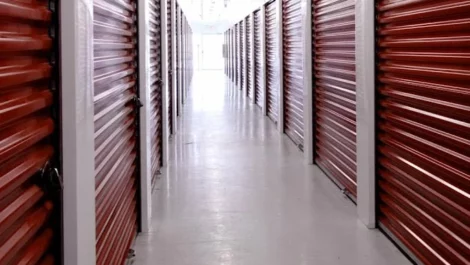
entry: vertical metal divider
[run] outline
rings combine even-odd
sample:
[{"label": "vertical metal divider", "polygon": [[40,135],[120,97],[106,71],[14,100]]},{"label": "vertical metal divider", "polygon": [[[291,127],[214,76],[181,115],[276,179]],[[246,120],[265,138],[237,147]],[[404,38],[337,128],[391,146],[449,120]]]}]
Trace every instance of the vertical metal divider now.
[{"label": "vertical metal divider", "polygon": [[313,95],[315,94],[313,90],[312,59],[312,0],[302,0],[302,22],[304,31],[303,32],[303,50],[304,54],[303,58],[304,76],[303,80],[304,112],[304,159],[307,164],[313,164],[314,160],[314,133],[315,135],[313,115],[314,110],[313,105]]},{"label": "vertical metal divider", "polygon": [[138,155],[140,162],[140,169],[138,193],[140,202],[139,204],[140,216],[140,220],[139,224],[141,233],[150,231],[151,215],[151,192],[152,186],[151,181],[152,177],[151,166],[151,120],[151,110],[150,69],[150,47],[149,26],[147,22],[150,16],[149,5],[149,0],[138,0],[138,9],[138,58],[138,93],[143,106],[140,110],[139,124],[140,144],[140,149]]},{"label": "vertical metal divider", "polygon": [[60,34],[60,84],[67,84],[67,89],[60,89],[60,107],[62,158],[63,188],[62,220],[63,224],[62,234],[63,252],[62,263],[66,265],[96,265],[96,226],[95,187],[94,134],[93,71],[93,0],[84,0],[79,2],[75,1],[61,1],[59,8]]},{"label": "vertical metal divider", "polygon": [[283,4],[283,0],[276,0],[278,5],[277,6],[277,13],[278,37],[278,62],[277,64],[279,68],[278,71],[279,99],[278,128],[280,134],[284,134],[285,121],[284,112],[284,104],[285,106],[284,97],[284,73],[283,62],[284,58],[283,51],[283,10],[282,12]]},{"label": "vertical metal divider", "polygon": [[167,92],[168,90],[169,80],[167,52],[168,52],[167,33],[167,0],[160,0],[161,6],[160,10],[161,16],[161,41],[161,61],[162,65],[161,69],[162,73],[162,97],[161,95],[162,103],[162,167],[166,166],[168,162],[168,144],[170,132],[168,112],[169,114],[168,98],[169,96]]},{"label": "vertical metal divider", "polygon": [[244,62],[243,64],[244,68],[242,69],[243,73],[243,75],[242,75],[244,80],[243,83],[242,91],[248,96],[248,83],[246,83],[251,81],[249,80],[248,79],[248,69],[247,64],[248,60],[247,45],[247,33],[246,35],[247,29],[247,24],[248,24],[245,18],[243,18],[242,22],[244,30],[242,36],[243,39],[242,44],[244,44],[245,47],[243,49],[242,59]]},{"label": "vertical metal divider", "polygon": [[356,106],[357,116],[356,120],[357,124],[356,134],[357,140],[357,211],[359,219],[369,228],[376,228],[376,222],[376,130],[375,124],[376,120],[375,68],[375,55],[376,51],[375,40],[375,5],[374,1],[356,1],[356,8],[356,90],[357,104]]}]

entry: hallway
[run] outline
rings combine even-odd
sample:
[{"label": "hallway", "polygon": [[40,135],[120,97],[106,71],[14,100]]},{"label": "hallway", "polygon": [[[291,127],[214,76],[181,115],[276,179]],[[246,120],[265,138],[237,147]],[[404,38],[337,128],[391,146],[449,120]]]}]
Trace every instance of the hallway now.
[{"label": "hallway", "polygon": [[165,170],[154,191],[152,209],[153,218],[151,232],[138,237],[135,244],[136,256],[134,265],[204,265],[227,264],[258,265],[290,265],[307,264],[330,265],[348,264],[367,265],[401,265],[410,263],[379,230],[369,230],[357,220],[355,205],[343,196],[336,186],[315,167],[305,165],[302,154],[286,136],[282,136],[268,118],[263,117],[260,109],[249,102],[237,88],[224,89],[226,82],[223,72],[208,71],[195,74],[193,89],[184,106],[184,114],[178,121],[178,130],[170,144],[170,164]]}]

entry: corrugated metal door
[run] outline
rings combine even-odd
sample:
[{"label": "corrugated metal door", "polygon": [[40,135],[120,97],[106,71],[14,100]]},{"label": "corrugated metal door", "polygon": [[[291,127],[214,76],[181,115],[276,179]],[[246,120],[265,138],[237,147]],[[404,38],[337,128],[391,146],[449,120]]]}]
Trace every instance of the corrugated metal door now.
[{"label": "corrugated metal door", "polygon": [[248,74],[247,81],[247,94],[249,98],[252,98],[254,93],[253,94],[252,74],[252,41],[251,37],[252,33],[252,28],[250,16],[249,16],[245,18],[245,19],[247,27],[246,34],[247,46],[246,51],[247,49],[247,76]]},{"label": "corrugated metal door", "polygon": [[228,56],[227,58],[228,52],[228,38],[227,36],[228,32],[227,30],[224,34],[224,63],[224,67],[225,75],[228,75]]},{"label": "corrugated metal door", "polygon": [[175,60],[176,66],[175,64],[176,71],[175,76],[176,74],[176,102],[177,116],[181,115],[180,114],[179,106],[180,98],[180,83],[181,85],[180,78],[180,51],[181,53],[180,46],[180,18],[179,7],[178,3],[176,3],[175,8],[175,53],[176,57]]},{"label": "corrugated metal door", "polygon": [[235,47],[235,85],[238,85],[239,83],[239,62],[240,58],[239,41],[239,28],[237,23],[235,26],[235,41],[234,39]]},{"label": "corrugated metal door", "polygon": [[232,44],[232,40],[231,29],[229,29],[228,32],[228,75],[230,81],[232,78]]},{"label": "corrugated metal door", "polygon": [[180,51],[179,49],[179,64],[178,62],[179,68],[178,74],[179,84],[179,92],[178,98],[179,102],[184,103],[184,95],[185,97],[184,88],[184,43],[183,18],[183,13],[181,7],[178,12],[179,14],[179,39],[178,39]]},{"label": "corrugated metal door", "polygon": [[266,44],[266,91],[267,95],[266,100],[267,113],[268,117],[272,119],[276,124],[278,120],[279,106],[279,86],[276,80],[278,77],[276,73],[277,65],[278,59],[277,61],[278,41],[278,34],[276,9],[277,1],[272,1],[266,5],[265,18]]},{"label": "corrugated metal door", "polygon": [[53,237],[61,238],[50,217],[53,209],[60,209],[60,205],[54,205],[52,192],[42,188],[49,176],[43,176],[57,156],[57,140],[59,136],[55,134],[57,124],[54,118],[58,113],[58,103],[53,93],[56,85],[52,62],[54,46],[54,40],[49,37],[49,29],[52,29],[53,13],[49,10],[47,1],[12,1],[0,0],[0,53],[1,59],[0,66],[0,198],[2,211],[0,217],[0,264],[36,264],[53,260],[49,253]]},{"label": "corrugated metal door", "polygon": [[244,87],[245,73],[245,48],[247,44],[244,37],[245,36],[244,27],[244,21],[241,21],[239,24],[239,29],[240,31],[239,36],[240,40],[239,40],[241,45],[240,46],[240,87],[242,88]]},{"label": "corrugated metal door", "polygon": [[136,19],[136,3],[128,1],[94,0],[94,84],[95,140],[96,203],[96,241],[97,265],[123,264],[127,256],[130,245],[136,235],[137,227],[136,192],[138,142],[138,107],[136,103],[137,93],[137,57],[136,40],[137,36]]},{"label": "corrugated metal door", "polygon": [[173,120],[173,69],[173,54],[172,37],[173,39],[172,30],[173,24],[172,9],[171,0],[167,0],[167,43],[168,49],[167,53],[168,65],[168,79],[167,90],[168,122],[168,128],[170,136],[174,132],[172,120]]},{"label": "corrugated metal door", "polygon": [[181,53],[181,61],[182,65],[181,70],[182,93],[182,103],[184,104],[186,97],[186,70],[187,72],[186,65],[186,48],[187,50],[186,43],[186,33],[187,35],[186,28],[186,19],[184,13],[181,11],[182,24],[181,25]]},{"label": "corrugated metal door", "polygon": [[236,37],[236,33],[235,26],[233,27],[232,28],[231,36],[232,40],[232,81],[235,82],[236,82],[236,68],[237,62],[236,64],[237,56],[236,58],[237,52]]},{"label": "corrugated metal door", "polygon": [[162,165],[163,151],[162,145],[163,137],[163,107],[162,109],[163,102],[162,91],[163,87],[162,74],[162,53],[161,40],[162,36],[161,27],[161,1],[149,1],[150,9],[150,13],[149,26],[150,30],[149,34],[150,38],[150,73],[151,105],[152,103],[151,112],[151,132],[152,158],[151,162],[152,186],[155,185],[159,171]]},{"label": "corrugated metal door", "polygon": [[313,54],[315,85],[316,149],[316,163],[324,169],[328,175],[332,178],[349,193],[356,197],[356,93],[355,70],[355,0],[347,0],[332,2],[328,0],[317,0],[312,3],[314,18],[313,36],[315,49]]},{"label": "corrugated metal door", "polygon": [[228,41],[227,40],[227,32],[228,31],[224,32],[224,72],[227,76],[228,73],[227,64],[227,47],[228,49],[227,45]]},{"label": "corrugated metal door", "polygon": [[282,0],[283,24],[283,48],[284,88],[284,119],[285,121],[284,132],[303,150],[304,129],[303,112],[303,64],[302,33],[302,25],[301,4],[301,0]]},{"label": "corrugated metal door", "polygon": [[409,249],[423,264],[432,265],[450,264],[455,265],[470,264],[470,121],[470,1],[379,1],[377,6],[378,44],[378,108],[378,168],[379,222]]},{"label": "corrugated metal door", "polygon": [[262,70],[261,41],[261,14],[260,10],[254,11],[254,53],[255,75],[254,80],[255,100],[256,106],[257,104],[261,108],[264,100],[264,96],[262,92],[261,86],[263,81],[262,76],[261,68]]},{"label": "corrugated metal door", "polygon": [[236,34],[236,30],[235,26],[233,27],[232,28],[232,81],[235,82],[236,82],[236,78],[237,70],[236,72],[237,64],[237,55]]},{"label": "corrugated metal door", "polygon": [[229,58],[230,62],[229,64],[230,80],[233,81],[234,79],[234,52],[233,33],[233,29],[232,27],[229,31],[229,46],[230,54]]}]

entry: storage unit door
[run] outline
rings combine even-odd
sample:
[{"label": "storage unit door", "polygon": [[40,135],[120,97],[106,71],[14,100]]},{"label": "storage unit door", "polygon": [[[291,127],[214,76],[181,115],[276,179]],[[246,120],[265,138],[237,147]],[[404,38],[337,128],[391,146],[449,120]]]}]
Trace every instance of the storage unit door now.
[{"label": "storage unit door", "polygon": [[185,56],[184,55],[185,50],[184,43],[184,15],[181,8],[180,9],[180,22],[179,20],[180,25],[179,29],[180,29],[180,36],[179,40],[180,48],[180,59],[179,65],[180,69],[179,73],[180,91],[180,96],[179,100],[181,101],[181,104],[183,104],[185,95],[184,90],[185,86],[184,81],[184,73],[185,69],[184,60]]},{"label": "storage unit door", "polygon": [[254,80],[255,100],[256,106],[257,104],[261,108],[264,100],[264,96],[261,88],[263,80],[262,79],[263,76],[261,71],[262,67],[261,44],[261,14],[260,10],[256,10],[254,14],[254,53],[255,75]]},{"label": "storage unit door", "polygon": [[239,62],[240,58],[239,43],[239,30],[238,25],[239,24],[235,25],[235,41],[234,39],[235,45],[235,85],[237,85],[238,87],[239,81]]},{"label": "storage unit door", "polygon": [[175,57],[176,67],[176,98],[176,102],[177,116],[181,115],[180,114],[180,109],[179,111],[180,106],[179,101],[180,103],[180,87],[181,83],[180,78],[180,55],[181,51],[180,38],[181,37],[180,28],[181,24],[180,23],[180,17],[179,6],[176,2],[175,9],[176,7],[175,14],[175,46],[175,51],[176,59]]},{"label": "storage unit door", "polygon": [[[58,115],[59,104],[53,94],[57,78],[53,70],[53,65],[49,63],[54,53],[54,40],[49,37],[49,30],[53,25],[53,15],[45,1],[28,4],[24,1],[12,1],[0,0],[0,32],[0,53],[1,59],[0,80],[0,197],[2,208],[0,219],[0,264],[39,264],[43,262],[53,262],[51,247],[53,238],[60,239],[59,230],[51,216],[52,211],[61,209],[52,199],[57,195],[47,182],[51,167],[56,167],[59,135],[54,133],[57,124],[52,114]],[[55,246],[60,249],[60,243],[56,242]]]},{"label": "storage unit door", "polygon": [[253,98],[254,94],[252,80],[252,66],[253,68],[252,61],[252,41],[251,37],[252,33],[252,28],[250,16],[249,16],[245,18],[247,27],[246,34],[247,46],[246,44],[247,58],[247,76],[248,74],[247,81],[247,94],[249,98]]},{"label": "storage unit door", "polygon": [[237,70],[236,72],[237,64],[237,54],[236,35],[236,30],[234,26],[232,29],[232,59],[233,57],[232,64],[232,80],[235,84],[236,82],[236,78]]},{"label": "storage unit door", "polygon": [[118,2],[111,0],[94,0],[94,96],[95,146],[96,202],[96,241],[97,265],[123,264],[128,255],[128,251],[137,231],[136,186],[137,175],[138,131],[137,119],[139,110],[135,100],[137,96],[137,56],[136,1],[122,1]]},{"label": "storage unit door", "polygon": [[149,31],[150,43],[150,79],[151,113],[150,119],[151,123],[151,145],[152,155],[151,161],[152,187],[155,185],[159,171],[162,165],[163,151],[162,143],[163,139],[163,102],[162,91],[163,87],[162,74],[162,52],[161,41],[162,37],[161,16],[161,1],[149,1],[150,8]]},{"label": "storage unit door", "polygon": [[173,116],[173,59],[173,52],[172,39],[173,37],[172,32],[173,22],[172,11],[171,0],[167,0],[167,44],[168,48],[167,53],[168,74],[167,95],[168,117],[168,123],[169,135],[173,134],[174,130],[173,129],[173,122],[172,124]]},{"label": "storage unit door", "polygon": [[284,118],[285,122],[284,131],[302,150],[303,147],[304,132],[303,109],[303,72],[302,23],[301,0],[282,0],[283,24],[283,48],[284,88]]},{"label": "storage unit door", "polygon": [[265,13],[266,51],[266,94],[267,92],[266,100],[267,114],[270,119],[277,123],[278,119],[279,107],[279,87],[277,71],[278,67],[277,63],[279,62],[277,53],[278,51],[278,34],[276,8],[277,4],[275,0],[266,5]]},{"label": "storage unit door", "polygon": [[230,31],[230,66],[230,79],[233,83],[234,79],[234,43],[234,37],[233,28],[231,28]]},{"label": "storage unit door", "polygon": [[225,34],[225,43],[226,43],[225,47],[225,51],[226,71],[226,75],[229,76],[230,57],[230,43],[229,36],[229,32],[228,30]]},{"label": "storage unit door", "polygon": [[232,44],[231,29],[229,29],[228,32],[228,76],[230,81],[232,77],[231,71],[232,67],[231,68],[232,60]]},{"label": "storage unit door", "polygon": [[226,48],[225,52],[226,68],[226,72],[227,76],[229,76],[230,64],[230,42],[229,35],[230,31],[228,30],[225,34],[225,41],[226,45],[225,48]]},{"label": "storage unit door", "polygon": [[355,66],[355,0],[348,0],[332,2],[328,0],[318,0],[312,2],[313,18],[313,33],[315,49],[313,53],[315,92],[315,104],[316,130],[315,134],[316,162],[322,169],[352,196],[356,198],[356,99]]},{"label": "storage unit door", "polygon": [[451,264],[456,265],[470,264],[470,110],[470,22],[470,1],[379,1],[377,6],[378,66],[378,148],[377,153],[378,163],[379,223],[408,249],[422,264],[431,265]]},{"label": "storage unit door", "polygon": [[240,85],[241,90],[244,86],[245,74],[245,50],[246,44],[244,36],[245,36],[244,27],[244,23],[242,20],[239,24],[239,28],[240,32],[239,36],[240,40]]},{"label": "storage unit door", "polygon": [[182,52],[182,56],[181,60],[182,64],[181,70],[182,69],[181,73],[182,89],[182,103],[184,103],[186,98],[186,57],[186,18],[183,12],[182,12],[181,18],[182,16],[182,35],[181,42]]},{"label": "storage unit door", "polygon": [[237,54],[236,35],[236,31],[234,26],[232,29],[232,81],[235,82],[236,82],[236,72],[237,74],[236,68],[237,62],[236,64],[237,56],[236,58]]},{"label": "storage unit door", "polygon": [[230,28],[227,32],[227,74],[230,79],[230,71],[231,55],[231,47],[230,32]]},{"label": "storage unit door", "polygon": [[228,73],[229,81],[231,78],[231,55],[232,51],[231,42],[231,29],[229,29],[227,34],[228,42]]},{"label": "storage unit door", "polygon": [[224,64],[224,73],[227,74],[227,55],[226,57],[227,53],[227,32],[224,32],[224,44],[223,48]]}]

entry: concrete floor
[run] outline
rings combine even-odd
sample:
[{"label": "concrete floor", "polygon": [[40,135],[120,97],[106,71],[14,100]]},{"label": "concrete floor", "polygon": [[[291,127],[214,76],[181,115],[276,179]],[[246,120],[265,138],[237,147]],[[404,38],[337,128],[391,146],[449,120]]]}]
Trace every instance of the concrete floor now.
[{"label": "concrete floor", "polygon": [[262,116],[261,110],[247,101],[237,89],[226,89],[223,72],[207,72],[196,73],[193,92],[184,108],[184,115],[179,122],[179,128],[171,143],[171,162],[159,181],[153,196],[153,215],[152,232],[140,235],[135,242],[136,257],[134,265],[226,265],[230,264],[251,265],[295,265],[306,264],[329,265],[393,265],[410,264],[389,240],[377,230],[368,230],[356,219],[356,206],[343,196],[337,187],[315,167],[304,165],[302,154],[287,137],[281,135],[270,120]]}]

